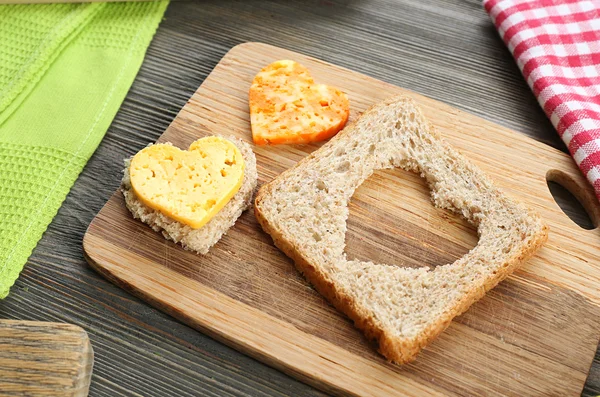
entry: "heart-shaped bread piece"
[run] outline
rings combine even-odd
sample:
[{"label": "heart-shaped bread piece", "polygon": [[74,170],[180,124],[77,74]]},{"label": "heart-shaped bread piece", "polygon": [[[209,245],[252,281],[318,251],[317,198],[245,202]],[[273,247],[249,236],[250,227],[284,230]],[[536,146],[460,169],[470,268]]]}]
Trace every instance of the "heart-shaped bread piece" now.
[{"label": "heart-shaped bread piece", "polygon": [[349,102],[345,93],[333,87],[322,84],[315,84],[307,68],[296,62],[288,60],[281,60],[272,63],[261,70],[254,78],[249,93],[250,114],[253,140],[257,145],[274,144],[299,144],[320,141],[330,138],[343,128],[349,117]]},{"label": "heart-shaped bread piece", "polygon": [[136,154],[131,161],[130,168],[131,186],[136,196],[143,204],[195,229],[202,227],[236,194],[242,183],[244,171],[244,160],[238,148],[230,141],[221,137],[211,136],[197,140],[191,144],[187,152],[168,144],[158,144],[147,147]]}]

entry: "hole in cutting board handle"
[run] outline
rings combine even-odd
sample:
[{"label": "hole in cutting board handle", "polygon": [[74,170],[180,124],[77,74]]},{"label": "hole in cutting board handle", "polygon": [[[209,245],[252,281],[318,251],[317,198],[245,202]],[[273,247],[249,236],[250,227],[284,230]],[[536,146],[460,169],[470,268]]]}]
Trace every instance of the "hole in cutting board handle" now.
[{"label": "hole in cutting board handle", "polygon": [[562,171],[553,169],[547,172],[546,179],[549,190],[555,201],[561,209],[571,220],[584,229],[591,230],[598,227],[600,219],[600,209],[598,208],[597,201],[591,188],[583,188],[570,176]]}]

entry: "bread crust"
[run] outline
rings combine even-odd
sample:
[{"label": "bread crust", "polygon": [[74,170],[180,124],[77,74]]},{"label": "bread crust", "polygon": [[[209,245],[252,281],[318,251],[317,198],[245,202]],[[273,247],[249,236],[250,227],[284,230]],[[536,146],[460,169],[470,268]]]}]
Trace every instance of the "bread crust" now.
[{"label": "bread crust", "polygon": [[[255,200],[255,215],[263,230],[271,236],[276,246],[294,261],[296,267],[315,288],[321,294],[340,311],[350,318],[354,323],[356,327],[363,331],[368,339],[378,341],[380,353],[384,355],[390,361],[400,364],[408,363],[414,361],[419,351],[429,344],[442,332],[448,327],[453,318],[465,312],[468,308],[525,262],[546,242],[548,234],[548,228],[544,223],[539,231],[528,243],[506,260],[493,276],[486,279],[482,287],[470,289],[451,307],[438,317],[436,321],[428,326],[413,338],[401,338],[394,335],[391,329],[387,329],[380,325],[371,315],[360,308],[352,298],[343,292],[329,276],[316,266],[311,263],[310,259],[304,256],[300,248],[293,243],[278,226],[277,222],[272,222],[263,209],[263,202],[265,198],[273,194],[273,188],[285,180],[288,175],[298,169],[304,168],[311,158],[319,154],[317,150],[302,160],[294,167],[285,171],[260,189]],[[355,122],[331,140],[343,139],[344,135],[352,133]],[[402,98],[393,97],[376,106],[385,106]],[[536,214],[528,209],[528,215],[537,218]],[[369,115],[373,106],[362,115]]]}]

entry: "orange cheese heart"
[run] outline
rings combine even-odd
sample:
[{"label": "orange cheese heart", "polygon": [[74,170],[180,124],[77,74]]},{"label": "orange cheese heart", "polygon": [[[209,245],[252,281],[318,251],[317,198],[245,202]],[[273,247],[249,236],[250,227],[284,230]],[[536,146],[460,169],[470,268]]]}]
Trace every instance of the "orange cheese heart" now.
[{"label": "orange cheese heart", "polygon": [[174,219],[195,229],[202,227],[236,194],[242,184],[244,168],[244,160],[238,148],[230,141],[221,137],[211,136],[192,142],[188,151],[183,151],[169,144],[158,144],[147,147],[136,154],[131,161],[129,170],[132,189],[139,200],[146,205]]},{"label": "orange cheese heart", "polygon": [[349,102],[346,94],[333,87],[315,83],[307,68],[294,61],[286,60],[279,60],[265,67],[256,75],[250,88],[249,97],[251,123],[253,139],[257,145],[272,144],[299,144],[320,141],[330,138],[343,128],[349,116]]}]

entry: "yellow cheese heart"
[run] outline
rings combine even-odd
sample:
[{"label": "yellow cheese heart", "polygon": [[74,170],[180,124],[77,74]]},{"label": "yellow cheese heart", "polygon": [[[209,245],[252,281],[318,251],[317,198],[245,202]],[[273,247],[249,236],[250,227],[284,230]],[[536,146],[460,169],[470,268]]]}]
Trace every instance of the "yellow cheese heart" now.
[{"label": "yellow cheese heart", "polygon": [[200,139],[192,143],[188,151],[183,151],[171,145],[163,144],[152,145],[138,152],[130,162],[130,177],[132,188],[136,196],[143,204],[195,229],[202,227],[236,194],[242,184],[244,168],[244,160],[238,148],[231,141],[215,136]]}]

